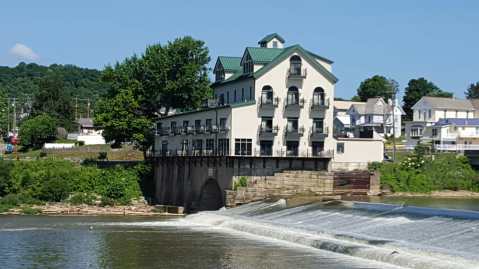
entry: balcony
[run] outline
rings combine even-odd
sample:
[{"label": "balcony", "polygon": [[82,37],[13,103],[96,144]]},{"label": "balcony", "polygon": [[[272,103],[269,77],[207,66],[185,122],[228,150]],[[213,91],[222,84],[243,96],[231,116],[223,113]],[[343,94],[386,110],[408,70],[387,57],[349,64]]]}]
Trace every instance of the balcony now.
[{"label": "balcony", "polygon": [[201,134],[205,133],[206,128],[204,127],[206,126],[195,126],[195,133],[197,134]]},{"label": "balcony", "polygon": [[269,127],[260,125],[258,128],[258,134],[261,139],[271,140],[278,134],[278,130],[279,130],[278,126]]},{"label": "balcony", "polygon": [[307,77],[307,72],[306,68],[289,68],[288,71],[288,78],[293,79],[303,79]]},{"label": "balcony", "polygon": [[310,132],[310,137],[311,141],[324,141],[325,138],[328,137],[329,130],[328,127],[319,128],[315,128],[313,127]]},{"label": "balcony", "polygon": [[207,125],[205,128],[205,132],[208,133],[218,133],[219,129],[218,131],[218,126],[216,125]]},{"label": "balcony", "polygon": [[324,100],[318,99],[312,99],[311,102],[311,110],[324,110],[329,108],[329,98]]},{"label": "balcony", "polygon": [[184,128],[182,127],[174,127],[173,130],[173,134],[175,135],[179,135],[183,134],[183,132]]},{"label": "balcony", "polygon": [[190,135],[195,133],[195,128],[192,126],[187,126],[183,127],[183,130],[184,128],[183,133],[186,134]]},{"label": "balcony", "polygon": [[225,126],[220,126],[219,129],[219,133],[224,134],[228,133],[230,129],[229,127]]},{"label": "balcony", "polygon": [[260,99],[259,106],[261,108],[266,108],[264,109],[270,108],[274,108],[278,106],[280,99],[279,97],[269,98],[263,97]]},{"label": "balcony", "polygon": [[304,127],[300,126],[302,127],[296,128],[285,128],[284,133],[285,139],[288,140],[299,140],[300,138],[304,133]]}]

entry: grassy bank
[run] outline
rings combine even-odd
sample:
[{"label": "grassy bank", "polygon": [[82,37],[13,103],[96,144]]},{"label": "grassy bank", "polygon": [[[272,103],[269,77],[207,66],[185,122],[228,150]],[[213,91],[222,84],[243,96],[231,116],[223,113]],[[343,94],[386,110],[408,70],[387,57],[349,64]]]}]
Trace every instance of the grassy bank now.
[{"label": "grassy bank", "polygon": [[16,207],[23,207],[28,208],[29,205],[39,205],[49,202],[63,202],[71,204],[104,205],[125,205],[141,196],[140,185],[141,177],[149,173],[149,168],[143,165],[128,169],[119,167],[107,169],[100,169],[95,166],[81,166],[70,161],[47,159],[46,160],[24,161],[0,161],[0,213]]},{"label": "grassy bank", "polygon": [[454,154],[445,153],[432,155],[426,155],[423,150],[417,149],[411,154],[402,159],[402,161],[393,163],[376,163],[371,165],[371,170],[378,170],[381,174],[381,183],[383,187],[388,188],[394,192],[429,193],[434,191],[451,190],[455,191],[459,190],[472,191],[476,192],[479,191],[479,185],[478,174],[471,167],[466,157]]}]

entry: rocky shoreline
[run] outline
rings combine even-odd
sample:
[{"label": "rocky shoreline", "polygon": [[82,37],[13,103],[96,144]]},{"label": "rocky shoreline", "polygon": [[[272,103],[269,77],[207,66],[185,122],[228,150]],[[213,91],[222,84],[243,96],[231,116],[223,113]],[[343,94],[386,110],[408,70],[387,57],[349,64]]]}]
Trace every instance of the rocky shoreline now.
[{"label": "rocky shoreline", "polygon": [[388,193],[383,195],[386,197],[418,197],[441,198],[448,198],[455,199],[453,198],[462,199],[469,199],[467,198],[475,199],[479,199],[479,192],[465,191],[462,190],[458,191],[446,190],[442,190],[444,191],[434,191],[430,193],[416,193],[406,192],[402,192]]},{"label": "rocky shoreline", "polygon": [[73,205],[66,203],[49,203],[42,205],[25,205],[14,208],[6,212],[0,213],[0,215],[60,215],[69,216],[73,215],[78,216],[184,216],[183,209],[179,207],[154,206],[142,203],[138,203],[130,205],[120,206],[108,206],[86,205]]}]

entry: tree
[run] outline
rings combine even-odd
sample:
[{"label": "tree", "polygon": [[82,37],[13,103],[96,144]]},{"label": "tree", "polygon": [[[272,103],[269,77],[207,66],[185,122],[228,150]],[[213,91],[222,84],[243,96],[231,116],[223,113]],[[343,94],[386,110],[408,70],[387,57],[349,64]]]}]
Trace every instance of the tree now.
[{"label": "tree", "polygon": [[55,139],[56,127],[56,123],[55,119],[46,114],[42,114],[30,119],[25,120],[21,125],[19,134],[20,138],[21,145],[27,148],[31,147],[36,148],[41,148],[44,143],[51,141]]},{"label": "tree", "polygon": [[173,108],[180,109],[194,109],[199,107],[211,94],[210,84],[207,73],[207,65],[210,59],[208,55],[208,49],[204,46],[204,42],[188,37],[183,37],[168,43],[164,46],[158,44],[149,46],[141,57],[134,56],[126,59],[122,62],[115,65],[106,67],[103,73],[103,80],[109,84],[110,88],[102,101],[98,103],[95,115],[95,124],[103,128],[106,141],[114,141],[117,146],[120,142],[132,141],[139,148],[145,152],[153,143],[153,127],[155,122],[160,116],[165,115]]},{"label": "tree", "polygon": [[47,114],[56,119],[59,126],[64,127],[68,130],[72,130],[73,126],[73,106],[71,101],[71,97],[64,93],[64,84],[61,78],[57,76],[48,76],[40,80],[39,85],[39,90],[34,97],[32,107],[32,116],[34,117],[43,114]]},{"label": "tree", "polygon": [[362,102],[367,101],[368,98],[381,97],[387,100],[392,98],[394,89],[392,88],[394,87],[391,79],[388,79],[383,76],[376,75],[371,78],[364,80],[360,85],[357,91],[357,95]]},{"label": "tree", "polygon": [[419,101],[422,97],[426,96],[445,97],[452,97],[452,93],[448,92],[442,90],[433,83],[428,81],[424,78],[420,78],[416,79],[411,79],[408,83],[408,85],[405,89],[405,94],[403,98],[403,108],[406,114],[406,119],[411,120],[413,115],[412,106]]},{"label": "tree", "polygon": [[467,99],[472,99],[479,98],[479,82],[474,83],[476,84],[472,83],[471,83],[468,89],[466,90],[465,95]]}]

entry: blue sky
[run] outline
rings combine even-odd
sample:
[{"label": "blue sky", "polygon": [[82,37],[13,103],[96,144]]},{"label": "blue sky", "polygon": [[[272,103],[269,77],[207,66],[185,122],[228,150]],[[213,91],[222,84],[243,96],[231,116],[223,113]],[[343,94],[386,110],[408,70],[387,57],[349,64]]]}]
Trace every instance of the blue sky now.
[{"label": "blue sky", "polygon": [[425,77],[445,90],[452,91],[460,98],[471,82],[479,81],[479,1],[414,0],[392,1],[374,0],[352,1],[290,1],[275,0],[267,1],[252,0],[232,1],[187,1],[183,0],[167,1],[125,1],[121,0],[111,1],[18,0],[14,1],[3,1],[0,10],[0,65],[16,65],[21,59],[42,64],[61,63],[101,69],[106,65],[136,53],[141,53],[148,44],[163,43],[178,36],[189,35],[205,41],[210,50],[213,63],[217,55],[241,55],[245,46],[255,46],[257,41],[268,33],[277,32],[285,38],[288,45],[299,43],[306,48],[335,61],[333,72],[340,80],[336,86],[336,96],[351,97],[362,80],[377,73],[398,80],[402,91],[410,78]]}]

